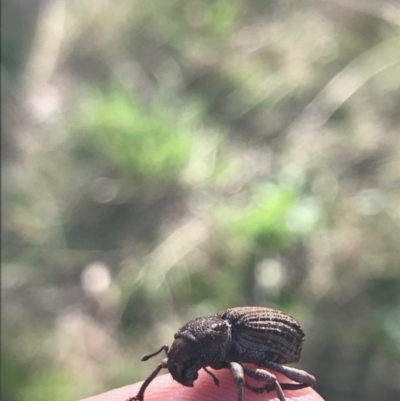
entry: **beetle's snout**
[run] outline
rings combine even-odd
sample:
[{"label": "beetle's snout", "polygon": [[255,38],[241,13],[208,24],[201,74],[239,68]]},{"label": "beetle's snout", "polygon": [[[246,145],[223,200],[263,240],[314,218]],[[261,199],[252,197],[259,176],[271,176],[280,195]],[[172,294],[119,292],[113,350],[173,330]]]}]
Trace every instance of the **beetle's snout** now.
[{"label": "beetle's snout", "polygon": [[194,385],[194,381],[197,380],[198,376],[198,372],[196,368],[192,366],[188,368],[180,364],[169,364],[168,369],[174,379],[180,383],[185,386],[191,387]]},{"label": "beetle's snout", "polygon": [[199,360],[198,349],[195,343],[188,337],[182,337],[178,336],[174,341],[168,355],[168,369],[174,379],[183,385],[192,387],[194,382],[198,377],[198,371],[201,367],[201,364]]}]

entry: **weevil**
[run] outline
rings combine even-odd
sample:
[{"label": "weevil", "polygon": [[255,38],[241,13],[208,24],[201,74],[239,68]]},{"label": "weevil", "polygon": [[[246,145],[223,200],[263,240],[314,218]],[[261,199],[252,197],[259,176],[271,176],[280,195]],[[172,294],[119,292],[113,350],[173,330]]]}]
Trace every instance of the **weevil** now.
[{"label": "weevil", "polygon": [[[244,401],[243,390],[247,388],[256,393],[269,392],[275,390],[280,401],[287,401],[282,390],[296,390],[315,385],[315,377],[302,370],[282,365],[299,361],[304,338],[304,334],[298,322],[290,315],[281,311],[263,307],[237,307],[224,310],[213,316],[200,317],[190,321],[176,332],[171,348],[164,344],[158,351],[143,357],[141,361],[146,361],[164,351],[167,356],[148,377],[143,383],[137,395],[126,401],[143,401],[146,388],[162,369],[168,369],[174,380],[185,386],[192,387],[197,379],[199,370],[203,369],[213,378],[215,385],[219,385],[218,378],[207,367],[217,370],[225,368],[230,368],[235,383],[238,387],[238,401]],[[243,363],[250,363],[260,367],[269,368],[284,375],[296,383],[279,383],[275,375],[267,370],[247,366]],[[245,375],[264,383],[258,387],[250,384],[245,379]]]}]

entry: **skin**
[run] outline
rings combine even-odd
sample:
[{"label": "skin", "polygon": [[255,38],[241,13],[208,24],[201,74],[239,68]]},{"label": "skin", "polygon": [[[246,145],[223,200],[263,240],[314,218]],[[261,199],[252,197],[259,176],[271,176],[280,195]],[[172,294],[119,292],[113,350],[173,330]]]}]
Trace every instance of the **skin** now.
[{"label": "skin", "polygon": [[[199,377],[195,382],[193,387],[186,387],[173,380],[170,374],[161,375],[154,379],[146,390],[145,394],[144,401],[237,401],[238,397],[238,392],[237,387],[233,380],[232,375],[229,369],[216,370],[208,369],[218,377],[220,383],[219,387],[215,386],[213,379],[204,371],[199,371]],[[140,382],[85,399],[80,401],[125,401],[130,397],[136,395],[142,383]],[[306,388],[293,391],[286,390],[284,391],[287,401],[325,401],[311,387]],[[275,391],[261,394],[256,394],[247,389],[244,389],[244,401],[260,401],[277,400],[277,395]],[[293,382],[277,372],[270,371],[277,376],[279,382]],[[260,386],[259,382],[253,379],[246,377],[249,383]]]}]

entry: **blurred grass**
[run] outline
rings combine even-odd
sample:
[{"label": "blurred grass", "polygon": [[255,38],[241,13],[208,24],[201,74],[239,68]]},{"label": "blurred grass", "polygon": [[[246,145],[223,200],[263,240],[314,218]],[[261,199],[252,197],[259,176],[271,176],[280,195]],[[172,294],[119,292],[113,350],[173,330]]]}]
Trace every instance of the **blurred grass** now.
[{"label": "blurred grass", "polygon": [[180,168],[190,159],[191,139],[190,134],[178,123],[170,118],[167,109],[156,111],[146,111],[137,101],[121,90],[114,89],[104,96],[94,96],[88,99],[87,103],[82,106],[81,124],[90,136],[89,142],[90,146],[97,146],[101,152],[113,162],[126,175],[137,176],[144,180],[163,180]]},{"label": "blurred grass", "polygon": [[254,244],[260,248],[278,250],[284,249],[293,242],[293,236],[287,225],[288,216],[293,207],[296,202],[296,196],[294,192],[286,188],[278,187],[271,187],[262,195],[258,194],[249,204],[247,209],[244,213],[239,209],[239,217],[235,218],[235,212],[230,209],[223,211],[226,217],[224,218],[227,229],[234,235],[241,237],[246,241],[254,242]]}]

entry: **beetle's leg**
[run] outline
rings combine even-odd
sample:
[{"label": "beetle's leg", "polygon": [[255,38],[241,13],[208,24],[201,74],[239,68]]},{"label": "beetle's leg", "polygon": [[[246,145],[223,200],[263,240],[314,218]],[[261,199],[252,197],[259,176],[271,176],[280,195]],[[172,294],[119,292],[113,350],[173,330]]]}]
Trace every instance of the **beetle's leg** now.
[{"label": "beetle's leg", "polygon": [[157,367],[148,377],[143,383],[136,396],[130,398],[126,401],[143,401],[143,399],[144,393],[146,389],[151,382],[163,368],[167,368],[167,358],[160,363]]},{"label": "beetle's leg", "polygon": [[261,365],[272,369],[282,374],[296,382],[304,386],[303,387],[289,388],[285,386],[285,388],[290,389],[297,389],[307,387],[309,386],[312,387],[314,386],[316,381],[315,377],[306,372],[302,370],[291,367],[281,365],[273,362],[267,361],[262,361]]},{"label": "beetle's leg", "polygon": [[[253,386],[246,382],[244,384],[246,388],[248,388],[254,392],[259,393],[266,392],[264,391],[269,392],[275,389],[274,383],[268,383],[263,386],[259,387]],[[303,383],[279,383],[283,391],[284,390],[296,390],[304,388],[309,387],[309,384]],[[251,376],[253,375],[245,370],[245,373],[254,378],[258,380],[265,380],[264,377],[258,376],[260,377]]]},{"label": "beetle's leg", "polygon": [[232,375],[235,382],[238,386],[238,401],[243,401],[243,393],[244,377],[244,373],[243,366],[236,362],[231,362],[229,363]]},{"label": "beetle's leg", "polygon": [[219,386],[219,381],[217,377],[210,371],[205,367],[203,367],[203,371],[204,369],[214,380],[215,385],[218,386]]},{"label": "beetle's leg", "polygon": [[142,361],[146,361],[151,358],[157,355],[164,350],[168,356],[168,352],[169,348],[167,345],[163,345],[159,350],[151,354],[145,356],[140,360]]},{"label": "beetle's leg", "polygon": [[280,383],[281,388],[284,390],[297,390],[302,389],[307,387],[311,387],[308,384],[304,383]]},{"label": "beetle's leg", "polygon": [[252,368],[245,366],[243,366],[244,373],[253,378],[257,380],[263,381],[267,384],[261,387],[257,387],[253,386],[246,382],[245,381],[245,386],[254,392],[259,393],[266,391],[276,390],[278,397],[280,401],[286,401],[282,388],[277,380],[276,376],[270,372],[262,369]]},{"label": "beetle's leg", "polygon": [[[275,390],[275,385],[273,384],[267,384],[263,386],[259,387],[254,386],[245,381],[244,386],[254,392],[259,394],[265,392],[269,393],[271,391]],[[309,385],[304,383],[279,383],[282,390],[297,390],[309,387]]]}]

